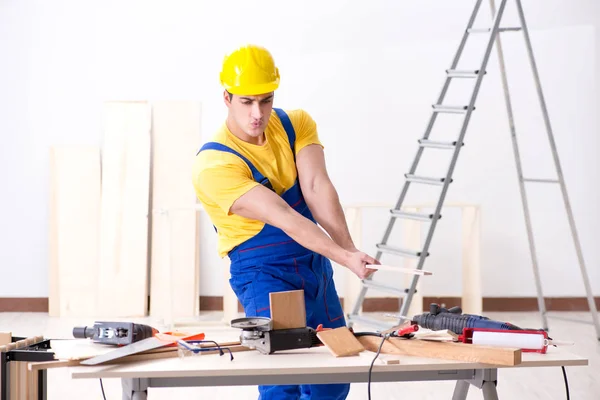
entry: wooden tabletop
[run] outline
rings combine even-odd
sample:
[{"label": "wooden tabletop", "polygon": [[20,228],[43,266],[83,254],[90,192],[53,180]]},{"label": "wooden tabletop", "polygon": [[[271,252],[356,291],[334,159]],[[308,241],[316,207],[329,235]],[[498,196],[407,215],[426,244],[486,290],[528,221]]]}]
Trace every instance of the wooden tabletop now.
[{"label": "wooden tabletop", "polygon": [[[234,353],[234,360],[230,361],[228,352],[223,357],[217,354],[192,356],[183,358],[173,358],[99,366],[83,366],[71,367],[72,378],[156,378],[201,377],[229,378],[263,375],[272,376],[330,374],[364,374],[368,369],[375,354],[366,350],[355,356],[335,358],[325,347],[312,348],[288,351],[267,355],[252,351]],[[373,369],[373,375],[384,372],[446,371],[456,370],[498,368],[548,367],[553,366],[588,366],[588,360],[568,352],[565,348],[549,348],[547,354],[531,353],[523,353],[522,363],[513,367],[497,366],[486,364],[417,357],[383,355],[379,357],[399,360],[399,364],[385,364],[376,360]]]}]

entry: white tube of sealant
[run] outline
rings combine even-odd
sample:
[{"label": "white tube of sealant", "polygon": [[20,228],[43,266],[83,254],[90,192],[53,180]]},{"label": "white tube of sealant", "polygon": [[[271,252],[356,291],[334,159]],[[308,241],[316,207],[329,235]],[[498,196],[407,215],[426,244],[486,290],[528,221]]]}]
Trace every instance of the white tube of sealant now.
[{"label": "white tube of sealant", "polygon": [[503,347],[536,350],[543,350],[548,345],[548,341],[543,334],[518,333],[506,332],[498,332],[474,331],[472,335],[472,343],[478,345],[498,347]]}]

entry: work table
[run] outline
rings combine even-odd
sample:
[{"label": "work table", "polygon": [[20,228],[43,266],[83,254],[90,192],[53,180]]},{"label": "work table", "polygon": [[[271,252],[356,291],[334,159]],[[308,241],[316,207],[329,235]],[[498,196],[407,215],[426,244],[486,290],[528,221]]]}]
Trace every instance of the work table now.
[{"label": "work table", "polygon": [[[319,347],[264,355],[254,351],[236,352],[232,362],[227,351],[222,357],[217,354],[191,356],[182,358],[178,357],[99,366],[85,366],[69,367],[73,379],[106,378],[122,378],[125,399],[146,399],[145,391],[150,387],[256,385],[267,384],[350,383],[368,381],[368,370],[375,353],[365,351],[356,356],[335,358],[323,347]],[[570,353],[565,349],[549,348],[547,354],[523,353],[521,365],[510,367],[478,363],[396,355],[379,355],[384,360],[398,360],[399,364],[385,364],[379,360],[373,365],[372,382],[391,382],[437,380],[457,380],[453,399],[465,399],[469,387],[473,385],[482,389],[485,399],[498,399],[495,386],[498,369],[562,366],[584,366],[588,364],[587,359]]]}]

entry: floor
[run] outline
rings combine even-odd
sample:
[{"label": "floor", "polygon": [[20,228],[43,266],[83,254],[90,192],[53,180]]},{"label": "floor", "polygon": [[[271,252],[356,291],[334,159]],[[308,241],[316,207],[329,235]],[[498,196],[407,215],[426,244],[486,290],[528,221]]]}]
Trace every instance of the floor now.
[{"label": "floor", "polygon": [[[589,358],[589,367],[566,367],[571,399],[584,400],[600,400],[600,343],[596,338],[593,326],[588,323],[574,323],[555,318],[550,318],[550,334],[554,339],[576,342],[569,348],[571,352]],[[561,369],[553,367],[544,368],[513,370],[500,370],[497,390],[501,399],[521,400],[528,399],[561,400],[567,398]],[[11,331],[16,336],[30,336],[43,334],[47,339],[71,338],[73,326],[90,324],[94,322],[87,319],[63,318],[53,318],[44,313],[0,313],[0,331]],[[454,386],[452,382],[421,382],[415,383],[372,383],[371,392],[373,400],[402,399],[451,399]],[[70,399],[103,400],[99,380],[72,380],[66,368],[48,370],[48,400]],[[153,400],[166,399],[202,399],[217,396],[221,399],[232,399],[241,400],[258,398],[256,387],[239,387],[177,388],[151,388],[148,398]],[[508,321],[523,327],[538,329],[540,322],[538,313],[486,313],[489,318]],[[121,399],[120,381],[116,379],[102,380],[107,400]],[[207,322],[205,331],[230,337],[238,334],[225,326]],[[367,399],[367,384],[352,384],[349,400]],[[591,321],[590,313],[557,313],[552,315],[580,321]],[[143,317],[134,321],[150,324],[163,331],[167,328],[161,321]],[[484,398],[479,390],[470,388],[468,400]],[[202,314],[201,319],[213,321],[220,319],[219,313]]]}]

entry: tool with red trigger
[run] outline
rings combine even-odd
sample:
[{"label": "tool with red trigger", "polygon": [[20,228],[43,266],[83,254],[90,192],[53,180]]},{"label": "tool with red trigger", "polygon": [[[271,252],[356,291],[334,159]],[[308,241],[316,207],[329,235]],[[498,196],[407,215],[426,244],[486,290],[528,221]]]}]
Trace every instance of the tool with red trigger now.
[{"label": "tool with red trigger", "polygon": [[411,325],[405,328],[400,329],[394,333],[393,334],[392,336],[399,337],[410,338],[414,336],[413,333],[419,330],[419,326],[416,324],[411,324]]},{"label": "tool with red trigger", "polygon": [[518,348],[525,352],[533,352],[546,353],[548,345],[573,344],[569,342],[557,341],[549,338],[547,332],[543,330],[521,328],[508,322],[495,321],[483,316],[462,313],[461,307],[444,308],[433,302],[430,306],[430,312],[415,316],[411,319],[411,323],[416,323],[424,328],[434,330],[449,330],[458,335],[461,342],[487,346]]}]

